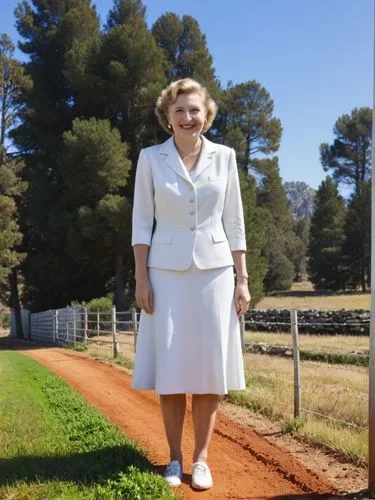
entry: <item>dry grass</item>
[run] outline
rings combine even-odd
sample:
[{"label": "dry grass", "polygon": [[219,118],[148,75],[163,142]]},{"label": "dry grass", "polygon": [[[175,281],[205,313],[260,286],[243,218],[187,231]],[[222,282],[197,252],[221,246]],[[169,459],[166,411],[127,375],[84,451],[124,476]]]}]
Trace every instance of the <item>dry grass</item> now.
[{"label": "dry grass", "polygon": [[[347,367],[307,361],[301,363],[302,407],[338,419],[344,420],[360,426],[367,426],[368,376],[368,369],[361,367]],[[245,364],[248,381],[248,390],[253,394],[254,390],[261,391],[261,395],[273,405],[276,399],[280,407],[288,406],[293,409],[293,361],[289,359],[246,353],[245,358]],[[292,412],[283,412],[284,416],[292,416]]]},{"label": "dry grass", "polygon": [[306,296],[299,297],[291,296],[272,296],[263,298],[256,306],[256,309],[285,309],[314,310],[318,309],[322,310],[361,309],[370,310],[371,296],[370,294],[347,294],[343,295]]},{"label": "dry grass", "polygon": [[[294,394],[293,379],[293,360],[291,359],[249,353],[245,355],[245,370],[247,382],[247,389],[233,394],[233,400],[253,411],[262,413],[272,419],[283,420],[285,426],[291,425],[294,432],[306,440],[323,445],[350,458],[355,464],[366,465],[368,458],[367,452],[368,390],[368,369],[363,367],[349,367],[306,361],[301,363],[302,408],[325,415],[331,418],[352,423],[352,427],[318,416],[303,412],[302,424],[298,424],[294,430],[293,409]],[[306,347],[332,350],[332,342],[340,342],[340,349],[347,350],[351,349],[353,341],[359,339],[363,346],[366,340],[361,337],[356,338],[305,336],[301,336],[300,341],[306,339]],[[132,336],[119,334],[120,352],[117,362],[131,370],[134,357]],[[99,346],[94,342],[89,342],[88,353],[108,360],[113,359],[111,336],[104,336],[97,339],[101,342],[108,341],[105,345]],[[277,337],[286,345],[285,339],[290,336],[286,335],[250,333],[253,341],[256,334],[258,340],[264,335],[269,339],[273,336],[273,343]],[[322,348],[318,345],[319,340],[322,344]]]},{"label": "dry grass", "polygon": [[[295,432],[314,442],[322,443],[328,447],[344,454],[349,457],[357,464],[363,464],[367,462],[367,438],[368,406],[368,369],[359,367],[353,368],[336,366],[313,362],[303,362],[301,366],[302,408],[329,417],[328,419],[306,412],[302,412],[305,418],[301,427],[296,428]],[[294,389],[293,384],[293,360],[254,354],[245,354],[245,366],[247,381],[247,390],[242,393],[236,393],[234,397],[235,401],[269,417],[289,421],[293,416]],[[343,421],[353,424],[352,428],[339,422]]]},{"label": "dry grass", "polygon": [[[360,351],[365,351],[369,349],[369,336],[357,336],[341,335],[335,336],[304,334],[299,334],[299,344],[301,349],[310,351],[323,352],[348,353]],[[250,343],[263,343],[280,346],[292,346],[292,334],[283,333],[251,332],[247,331],[245,335],[245,342]]]}]

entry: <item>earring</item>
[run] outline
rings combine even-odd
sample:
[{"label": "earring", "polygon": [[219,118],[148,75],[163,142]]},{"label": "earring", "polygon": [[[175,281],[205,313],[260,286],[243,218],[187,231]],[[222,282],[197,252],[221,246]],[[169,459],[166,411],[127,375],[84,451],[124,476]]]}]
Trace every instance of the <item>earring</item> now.
[{"label": "earring", "polygon": [[171,123],[169,123],[168,126],[168,128],[171,128]]}]

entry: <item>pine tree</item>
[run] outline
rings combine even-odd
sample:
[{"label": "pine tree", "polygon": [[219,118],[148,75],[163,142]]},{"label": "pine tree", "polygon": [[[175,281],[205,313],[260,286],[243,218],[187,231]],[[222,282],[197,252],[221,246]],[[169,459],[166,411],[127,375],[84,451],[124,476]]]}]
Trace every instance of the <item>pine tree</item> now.
[{"label": "pine tree", "polygon": [[79,86],[78,97],[81,103],[82,114],[86,117],[96,117],[110,120],[111,125],[119,130],[123,141],[128,145],[128,154],[132,164],[129,181],[126,190],[126,195],[132,197],[134,185],[135,169],[140,149],[158,141],[159,127],[154,112],[156,100],[165,84],[164,71],[165,62],[163,52],[157,45],[147,26],[145,19],[145,8],[140,0],[116,0],[107,20],[106,30],[103,34],[99,43],[95,43],[85,52],[79,46],[75,47],[70,56],[68,73],[72,80],[74,86]]},{"label": "pine tree", "polygon": [[311,220],[309,250],[309,259],[308,266],[310,279],[314,285],[316,289],[325,290],[339,290],[344,287],[343,266],[341,252],[344,236],[344,222],[346,207],[343,199],[339,194],[337,186],[329,175],[320,185],[316,194],[313,216]]},{"label": "pine tree", "polygon": [[282,130],[280,120],[272,116],[274,104],[267,90],[254,80],[236,85],[230,85],[222,94],[222,104],[219,110],[218,119],[218,136],[224,143],[237,148],[239,152],[238,159],[239,165],[246,171],[250,169],[264,175],[270,163],[261,159],[255,155],[269,155],[278,151]]},{"label": "pine tree", "polygon": [[279,174],[278,160],[276,156],[271,160],[262,160],[267,163],[266,172],[267,172],[262,181],[258,193],[257,199],[258,205],[264,208],[269,212],[270,216],[268,223],[266,227],[267,241],[264,251],[264,255],[267,262],[267,273],[264,280],[264,288],[266,292],[278,290],[289,290],[292,284],[294,275],[293,265],[290,259],[290,249],[287,243],[294,237],[293,228],[293,223],[288,200],[284,191],[281,178]]},{"label": "pine tree", "polygon": [[342,247],[342,254],[344,262],[344,272],[347,282],[347,286],[356,289],[359,285],[364,292],[369,289],[371,282],[371,181],[364,181],[360,187],[358,194],[353,194],[350,198],[344,224],[344,239]]},{"label": "pine tree", "polygon": [[65,252],[70,222],[67,215],[70,209],[64,198],[66,188],[57,162],[63,146],[62,132],[70,129],[76,113],[75,102],[75,91],[66,73],[68,56],[77,42],[85,43],[99,34],[99,19],[89,0],[33,0],[32,5],[26,1],[19,4],[16,10],[16,25],[21,38],[20,49],[29,56],[29,61],[24,65],[26,74],[32,79],[32,86],[25,88],[18,99],[20,125],[11,133],[17,147],[25,162],[24,177],[28,184],[28,189],[23,198],[21,224],[25,245],[29,250],[23,269],[25,276],[24,299],[29,308],[36,310],[65,306],[75,293],[80,294],[80,288],[85,281],[84,268]]},{"label": "pine tree", "polygon": [[[131,204],[125,197],[120,195],[121,189],[126,185],[131,164],[127,157],[127,146],[121,142],[119,131],[110,127],[109,121],[92,119],[87,122],[75,119],[72,130],[64,133],[64,146],[60,160],[61,172],[69,189],[70,205],[76,207],[72,214],[68,252],[76,257],[78,263],[85,261],[99,262],[102,257],[102,264],[112,257],[111,268],[116,270],[115,293],[115,304],[118,310],[123,311],[127,307],[124,286],[125,282],[124,265],[124,247],[130,242],[131,214]],[[95,289],[92,285],[92,281],[97,273],[93,273],[84,296],[75,298],[84,299],[93,298],[92,293]]]},{"label": "pine tree", "polygon": [[192,78],[198,81],[207,87],[213,98],[217,101],[219,98],[219,83],[215,75],[215,71],[213,67],[213,59],[208,49],[205,34],[201,32],[200,26],[196,19],[189,15],[185,15],[180,17],[171,12],[167,12],[157,19],[152,28],[152,33],[158,46],[163,50],[167,63],[165,67],[165,77],[168,82],[184,78]]},{"label": "pine tree", "polygon": [[249,277],[249,287],[251,295],[251,307],[253,307],[260,301],[263,296],[263,282],[267,269],[267,263],[263,254],[267,241],[266,232],[264,228],[266,222],[269,218],[269,213],[263,208],[256,206],[256,182],[254,177],[247,174],[240,170],[239,174],[243,207],[246,235],[247,250],[246,255],[247,266]]},{"label": "pine tree", "polygon": [[19,209],[20,197],[26,188],[26,184],[21,177],[23,164],[18,158],[12,158],[11,149],[8,135],[16,120],[17,112],[17,100],[22,88],[27,88],[31,84],[25,75],[21,66],[14,58],[14,45],[9,37],[5,34],[0,34],[0,107],[1,111],[0,118],[0,295],[3,302],[14,309],[17,336],[23,339],[23,331],[21,318],[18,282],[19,269],[25,257],[22,247],[22,235],[19,225]]},{"label": "pine tree", "polygon": [[[368,189],[364,186],[370,181],[371,163],[372,109],[363,107],[353,109],[350,115],[346,114],[341,116],[336,122],[334,128],[335,139],[332,145],[325,143],[320,146],[322,164],[325,171],[332,171],[333,179],[338,183],[342,183],[352,187],[349,219],[345,226],[346,244],[344,252],[346,256],[346,269],[351,275],[346,277],[353,287],[361,286],[364,291],[367,285],[369,272],[367,271],[368,251],[368,242],[370,238],[370,217],[366,220],[362,219],[364,213],[368,215],[368,210],[364,207],[368,206]],[[360,224],[357,229],[352,226],[355,219]],[[356,241],[352,240],[355,234]]]}]

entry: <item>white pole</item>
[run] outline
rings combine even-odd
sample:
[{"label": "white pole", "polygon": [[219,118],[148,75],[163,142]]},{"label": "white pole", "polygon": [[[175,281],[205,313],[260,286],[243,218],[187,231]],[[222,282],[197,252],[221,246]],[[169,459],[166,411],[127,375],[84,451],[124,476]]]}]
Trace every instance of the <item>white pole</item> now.
[{"label": "white pole", "polygon": [[112,323],[113,343],[113,352],[114,358],[117,358],[119,350],[118,342],[117,340],[116,321],[116,308],[114,305],[112,308]]},{"label": "white pole", "polygon": [[100,320],[99,311],[97,311],[97,346],[99,346],[100,327]]},{"label": "white pole", "polygon": [[84,341],[85,345],[87,345],[88,339],[88,310],[86,306],[84,309]]},{"label": "white pole", "polygon": [[369,458],[368,481],[368,487],[370,495],[373,498],[375,494],[375,3],[374,5],[374,26],[373,73],[373,110],[372,133],[372,204],[371,227],[371,312],[370,331],[369,354],[369,444]]},{"label": "white pole", "polygon": [[240,318],[240,331],[241,343],[242,353],[244,354],[246,350],[245,339],[245,316],[243,313]]},{"label": "white pole", "polygon": [[134,340],[134,352],[136,352],[136,348],[138,329],[137,314],[137,310],[134,306],[132,309],[133,333],[134,337],[133,342]]}]

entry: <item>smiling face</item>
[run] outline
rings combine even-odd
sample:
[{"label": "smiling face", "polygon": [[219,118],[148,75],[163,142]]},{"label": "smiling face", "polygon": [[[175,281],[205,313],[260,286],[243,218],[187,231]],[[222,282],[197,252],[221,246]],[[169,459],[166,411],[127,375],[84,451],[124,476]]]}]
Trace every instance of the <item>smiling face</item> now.
[{"label": "smiling face", "polygon": [[171,123],[174,135],[178,139],[186,140],[188,138],[199,137],[204,126],[207,112],[202,96],[197,92],[186,94],[180,94],[177,99],[176,102],[169,106],[168,111],[169,122]]}]

